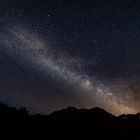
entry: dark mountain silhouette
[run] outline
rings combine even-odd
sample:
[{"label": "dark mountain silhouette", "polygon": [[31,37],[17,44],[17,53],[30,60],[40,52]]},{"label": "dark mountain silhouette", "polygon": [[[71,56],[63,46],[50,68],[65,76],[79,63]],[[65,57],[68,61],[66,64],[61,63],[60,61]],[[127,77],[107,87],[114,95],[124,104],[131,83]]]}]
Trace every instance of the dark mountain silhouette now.
[{"label": "dark mountain silhouette", "polygon": [[140,139],[139,133],[140,129],[140,115],[139,113],[134,115],[124,115],[124,114],[117,117],[107,112],[103,109],[97,107],[92,109],[77,109],[74,107],[69,107],[65,109],[51,113],[50,115],[42,115],[38,114],[34,115],[29,115],[27,110],[25,109],[27,108],[16,109],[8,106],[4,104],[0,104],[0,124],[1,134],[5,133],[10,135],[10,134],[14,135],[21,134],[19,135],[23,137],[42,138],[55,138],[73,139],[78,138],[78,139],[82,138],[87,139],[111,139],[115,140],[126,139]]}]

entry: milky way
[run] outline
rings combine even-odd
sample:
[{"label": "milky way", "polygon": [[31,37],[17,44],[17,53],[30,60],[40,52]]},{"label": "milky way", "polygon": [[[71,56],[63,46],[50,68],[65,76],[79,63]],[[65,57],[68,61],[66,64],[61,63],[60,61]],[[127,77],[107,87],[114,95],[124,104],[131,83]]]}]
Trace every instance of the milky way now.
[{"label": "milky way", "polygon": [[[76,104],[80,107],[91,107],[98,106],[103,107],[112,112],[115,114],[123,113],[124,111],[129,113],[130,112],[135,112],[136,110],[126,105],[123,100],[123,97],[117,97],[115,92],[112,92],[110,88],[106,86],[99,80],[97,80],[96,76],[89,77],[89,76],[81,72],[77,72],[76,69],[68,67],[71,65],[68,60],[73,60],[72,57],[68,56],[63,56],[63,58],[59,58],[59,56],[56,60],[55,57],[52,53],[51,48],[52,47],[47,45],[46,41],[45,41],[41,39],[35,34],[30,32],[30,34],[26,29],[22,28],[14,27],[11,29],[6,28],[8,33],[7,34],[5,38],[2,32],[1,36],[2,40],[1,39],[1,44],[4,44],[4,48],[12,57],[13,60],[16,57],[20,64],[22,59],[27,66],[28,64],[28,67],[32,67],[33,69],[37,69],[40,74],[47,78],[48,75],[51,75],[51,78],[56,80],[67,87],[69,91],[75,90],[74,95],[81,99]],[[48,98],[46,94],[43,98]],[[70,105],[76,105],[74,104],[76,103],[72,104],[72,100]],[[35,101],[37,105],[39,101]],[[46,102],[46,106],[50,106]],[[56,52],[61,54],[61,49],[60,52]],[[67,107],[67,104],[63,105]],[[72,93],[68,93],[66,94],[70,94]],[[67,95],[65,94],[65,96],[69,96]],[[59,104],[58,107],[59,109]]]},{"label": "milky way", "polygon": [[48,113],[69,106],[74,106],[80,108],[91,108],[96,106],[101,107],[114,114],[131,113],[140,112],[140,87],[139,89],[140,81],[140,50],[139,15],[140,2],[137,0],[135,2],[130,0],[126,1],[121,0],[115,1],[110,0],[106,1],[102,0],[83,1],[83,0],[76,1],[72,0],[68,1],[58,0],[49,1],[41,0],[19,0],[1,0],[0,3],[0,102],[3,102],[9,105],[18,107],[25,106],[29,109],[31,113]]}]

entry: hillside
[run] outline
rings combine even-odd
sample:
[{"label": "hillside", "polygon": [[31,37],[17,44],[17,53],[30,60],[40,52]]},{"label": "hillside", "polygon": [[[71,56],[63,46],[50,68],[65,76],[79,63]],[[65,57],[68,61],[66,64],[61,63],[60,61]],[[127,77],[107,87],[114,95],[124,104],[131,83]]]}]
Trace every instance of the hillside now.
[{"label": "hillside", "polygon": [[65,109],[51,113],[50,115],[29,115],[25,108],[21,108],[20,110],[15,109],[3,104],[0,104],[0,124],[1,132],[6,133],[11,133],[14,135],[20,134],[24,137],[29,136],[35,137],[39,136],[40,137],[51,138],[55,137],[59,138],[59,137],[68,139],[77,138],[86,138],[84,139],[96,138],[100,139],[103,137],[109,139],[133,139],[131,138],[139,139],[140,121],[140,116],[139,114],[131,115],[122,115],[118,117],[114,116],[103,109],[96,107],[97,108],[87,109],[77,109],[74,107],[69,107]]}]

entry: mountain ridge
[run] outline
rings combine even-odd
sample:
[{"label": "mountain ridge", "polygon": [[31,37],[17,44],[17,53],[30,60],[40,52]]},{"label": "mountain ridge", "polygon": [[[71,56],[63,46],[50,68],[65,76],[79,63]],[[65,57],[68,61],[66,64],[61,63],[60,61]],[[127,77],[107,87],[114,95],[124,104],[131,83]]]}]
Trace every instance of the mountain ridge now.
[{"label": "mountain ridge", "polygon": [[18,132],[18,133],[26,136],[27,134],[33,136],[37,136],[37,135],[46,137],[61,136],[61,137],[70,136],[66,139],[71,138],[76,136],[79,138],[91,138],[89,137],[101,139],[102,135],[104,138],[113,139],[117,138],[116,139],[116,140],[121,138],[126,139],[134,138],[135,136],[135,139],[140,138],[139,134],[140,126],[140,115],[139,113],[135,114],[115,116],[109,113],[105,110],[101,108],[97,107],[89,109],[82,109],[84,108],[79,109],[70,106],[64,109],[57,111],[54,112],[48,115],[34,114],[36,115],[29,115],[29,112],[24,108],[19,109],[12,108],[4,104],[0,104],[0,116],[1,132],[7,132],[5,133],[14,132]]}]

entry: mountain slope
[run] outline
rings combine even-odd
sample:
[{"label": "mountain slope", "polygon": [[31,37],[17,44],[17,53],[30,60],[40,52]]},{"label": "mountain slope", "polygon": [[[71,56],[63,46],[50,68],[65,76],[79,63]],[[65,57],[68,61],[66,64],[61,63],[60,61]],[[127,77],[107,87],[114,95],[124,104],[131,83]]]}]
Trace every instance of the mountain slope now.
[{"label": "mountain slope", "polygon": [[74,107],[70,107],[54,112],[49,115],[31,115],[33,116],[28,115],[28,110],[27,112],[25,108],[22,108],[19,110],[7,106],[3,104],[0,104],[0,126],[1,132],[6,132],[7,134],[11,132],[13,133],[11,134],[19,134],[25,136],[29,135],[33,137],[37,137],[36,136],[48,138],[49,137],[53,138],[54,137],[62,137],[66,139],[81,138],[89,139],[90,138],[96,138],[100,139],[103,137],[109,139],[130,139],[135,138],[135,139],[139,138],[140,122],[140,116],[139,114],[133,115],[122,115],[118,117],[115,116],[98,107],[90,109],[77,109]]}]

